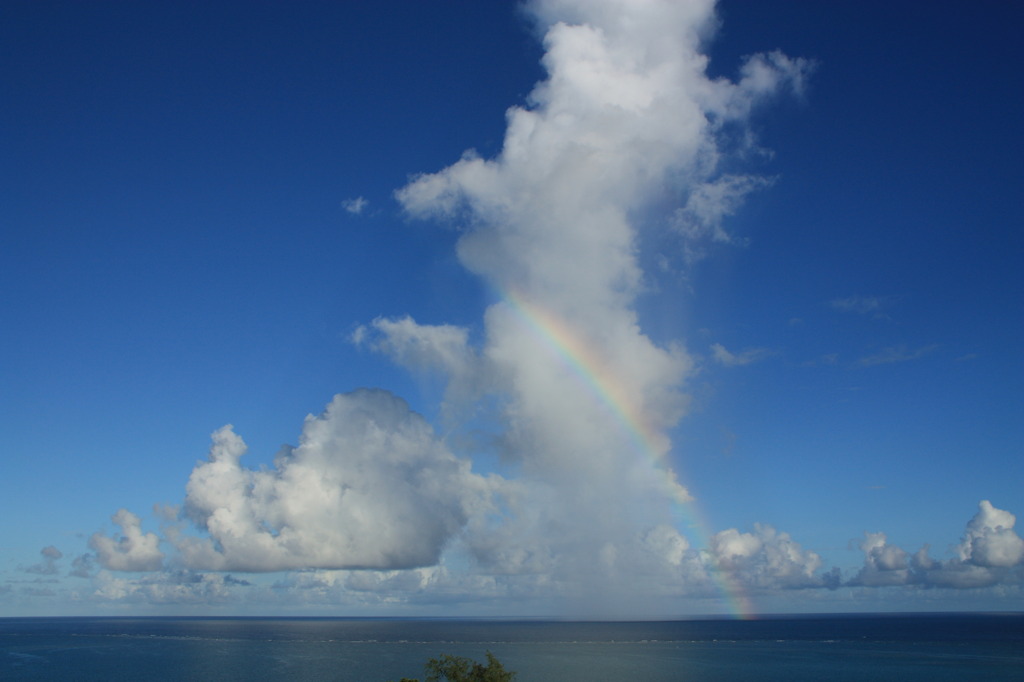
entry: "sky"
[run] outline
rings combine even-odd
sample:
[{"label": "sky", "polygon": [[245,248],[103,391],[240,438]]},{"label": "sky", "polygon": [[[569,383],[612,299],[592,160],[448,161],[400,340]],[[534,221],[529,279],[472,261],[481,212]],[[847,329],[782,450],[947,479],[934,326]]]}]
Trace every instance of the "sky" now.
[{"label": "sky", "polygon": [[649,618],[815,612],[1024,610],[1024,544],[1014,515],[1024,513],[1022,312],[1024,96],[1019,79],[1024,8],[1015,3],[799,2],[617,0],[382,2],[89,3],[17,1],[0,5],[0,293],[0,506],[0,615],[253,615]]}]

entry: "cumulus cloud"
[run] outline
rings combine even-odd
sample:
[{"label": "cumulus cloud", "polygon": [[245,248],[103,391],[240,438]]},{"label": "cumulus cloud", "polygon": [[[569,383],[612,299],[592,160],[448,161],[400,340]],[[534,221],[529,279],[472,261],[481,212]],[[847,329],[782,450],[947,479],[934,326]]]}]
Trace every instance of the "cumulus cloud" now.
[{"label": "cumulus cloud", "polygon": [[164,555],[159,548],[160,538],[154,533],[143,533],[141,529],[141,521],[138,516],[125,509],[121,509],[111,519],[122,530],[119,536],[108,537],[102,533],[94,533],[89,540],[89,547],[95,551],[99,562],[104,568],[120,571],[150,571],[159,570],[163,564]]},{"label": "cumulus cloud", "polygon": [[917,584],[926,587],[967,588],[987,587],[999,584],[1024,584],[1024,542],[1014,529],[1016,518],[1012,513],[996,508],[987,499],[979,502],[979,511],[968,523],[961,541],[954,549],[956,557],[943,561],[929,557],[927,544],[911,556],[901,548],[888,544],[884,533],[867,533],[860,546],[865,554],[865,564],[849,584],[870,587]]},{"label": "cumulus cloud", "polygon": [[865,554],[865,564],[854,578],[850,581],[850,585],[859,585],[872,587],[907,584],[910,580],[911,575],[908,554],[903,549],[887,543],[887,539],[884,533],[866,533],[864,539],[859,546]]},{"label": "cumulus cloud", "polygon": [[769,525],[756,524],[754,533],[742,533],[735,529],[729,529],[718,533],[712,537],[708,551],[716,568],[722,570],[748,588],[768,590],[838,586],[833,574],[821,575],[822,561],[819,555],[814,552],[805,550],[786,533],[778,531]]},{"label": "cumulus cloud", "polygon": [[1019,565],[1024,557],[1024,542],[1013,529],[1017,518],[1012,513],[995,508],[988,500],[982,500],[979,505],[979,511],[968,523],[964,537],[956,549],[959,560],[988,568],[1004,568]]},{"label": "cumulus cloud", "polygon": [[[777,53],[752,57],[741,66],[739,81],[708,78],[700,45],[714,26],[713,3],[642,3],[606,0],[598,2],[537,2],[530,5],[542,28],[548,77],[532,90],[527,105],[509,108],[503,148],[495,158],[485,159],[471,151],[444,170],[419,176],[395,195],[410,216],[454,221],[463,231],[456,249],[461,262],[499,291],[504,299],[488,308],[478,366],[486,367],[490,391],[502,396],[502,456],[517,463],[526,487],[506,501],[504,518],[466,540],[479,561],[511,571],[560,571],[583,576],[606,572],[635,541],[636,525],[655,527],[672,501],[688,497],[663,458],[670,447],[666,432],[686,410],[685,382],[694,364],[681,345],[659,346],[642,332],[634,303],[645,282],[636,254],[639,231],[654,228],[633,218],[668,185],[683,203],[673,225],[690,240],[730,241],[721,224],[748,193],[769,183],[764,178],[720,172],[725,128],[742,128],[755,105],[785,88],[799,90],[810,65]],[[412,327],[404,323],[401,329],[383,329],[393,355],[407,358]]]},{"label": "cumulus cloud", "polygon": [[673,566],[681,566],[690,548],[690,542],[679,533],[677,529],[667,524],[659,524],[645,533],[642,538],[642,543],[645,549],[667,564]]},{"label": "cumulus cloud", "polygon": [[385,391],[364,389],[335,397],[320,416],[307,416],[297,447],[286,448],[277,456],[271,469],[251,470],[240,465],[247,446],[229,425],[215,432],[208,460],[196,466],[187,484],[183,514],[208,535],[205,539],[179,534],[174,540],[186,567],[203,570],[268,571],[313,568],[403,568],[436,563],[445,543],[464,526],[468,517],[487,508],[488,481],[470,471],[470,462],[456,458],[436,437],[431,427],[402,400]]}]

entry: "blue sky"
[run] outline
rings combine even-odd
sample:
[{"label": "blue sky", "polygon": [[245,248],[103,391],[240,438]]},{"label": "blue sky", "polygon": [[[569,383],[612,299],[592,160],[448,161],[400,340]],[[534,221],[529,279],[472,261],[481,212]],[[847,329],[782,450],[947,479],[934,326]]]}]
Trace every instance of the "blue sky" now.
[{"label": "blue sky", "polygon": [[[707,2],[638,4],[553,2],[515,3],[5,3],[0,10],[4,201],[0,202],[0,412],[4,449],[0,496],[9,520],[0,534],[0,614],[239,613],[346,615],[674,615],[741,612],[1022,609],[1024,549],[1012,516],[1024,512],[1021,401],[1023,96],[1019,84],[1021,9],[1011,3],[901,3]],[[207,461],[215,430],[222,448]]]}]

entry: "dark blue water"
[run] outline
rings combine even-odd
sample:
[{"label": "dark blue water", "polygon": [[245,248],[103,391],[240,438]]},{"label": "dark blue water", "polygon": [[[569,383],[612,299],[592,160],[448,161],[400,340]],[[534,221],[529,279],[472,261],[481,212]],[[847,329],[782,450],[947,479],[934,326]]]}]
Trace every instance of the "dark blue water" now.
[{"label": "dark blue water", "polygon": [[20,618],[0,619],[0,680],[345,680],[373,682],[423,676],[423,662],[446,652],[482,660],[490,650],[523,682],[566,680],[697,680],[701,681],[790,680],[1024,680],[1024,614],[960,614],[956,615],[792,617],[749,621],[707,620],[664,622],[582,622],[336,619]]}]

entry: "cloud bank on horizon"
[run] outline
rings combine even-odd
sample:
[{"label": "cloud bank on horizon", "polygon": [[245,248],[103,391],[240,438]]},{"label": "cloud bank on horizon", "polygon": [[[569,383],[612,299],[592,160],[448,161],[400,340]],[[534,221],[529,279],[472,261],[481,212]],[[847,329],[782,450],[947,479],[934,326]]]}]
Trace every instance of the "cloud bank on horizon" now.
[{"label": "cloud bank on horizon", "polygon": [[[268,468],[245,466],[246,444],[230,425],[215,432],[208,458],[192,470],[181,507],[164,511],[160,532],[144,531],[140,517],[123,508],[112,517],[118,532],[94,534],[75,568],[93,577],[95,600],[227,604],[255,586],[233,574],[290,572],[267,589],[274,594],[301,594],[310,602],[431,603],[529,598],[561,598],[574,611],[649,607],[666,597],[728,598],[787,590],[890,587],[981,588],[1024,583],[1024,547],[1011,513],[982,500],[951,560],[932,559],[927,545],[912,555],[877,532],[864,533],[864,567],[848,578],[784,531],[767,525],[709,533],[684,519],[693,498],[669,464],[670,431],[688,411],[690,384],[702,363],[681,341],[659,345],[642,328],[636,302],[649,283],[639,257],[644,231],[670,231],[679,245],[679,268],[685,269],[717,245],[736,242],[723,223],[752,191],[767,191],[772,179],[736,171],[745,155],[758,151],[748,123],[772,98],[801,95],[814,64],[777,52],[749,56],[734,80],[709,77],[704,47],[718,25],[712,0],[675,3],[629,0],[540,0],[527,6],[543,39],[546,79],[536,85],[523,106],[510,107],[502,150],[490,159],[470,150],[448,167],[416,176],[394,194],[407,216],[447,224],[458,231],[457,260],[493,291],[478,340],[470,328],[384,315],[357,328],[351,341],[416,373],[433,372],[446,381],[442,417],[446,434],[484,429],[474,449],[453,451],[457,439],[441,434],[402,399],[381,388],[338,394],[320,415],[306,417],[296,446],[282,449]],[[716,342],[710,360],[739,368],[772,354],[762,347],[735,352]],[[832,302],[837,309],[878,316],[887,304],[880,299],[853,297]],[[924,349],[895,349],[862,360],[867,366],[929,353]],[[52,574],[63,554],[49,546],[31,573]],[[660,221],[651,220],[651,206],[669,197],[679,208]],[[345,211],[358,215],[368,203],[361,197],[344,202]]]}]

